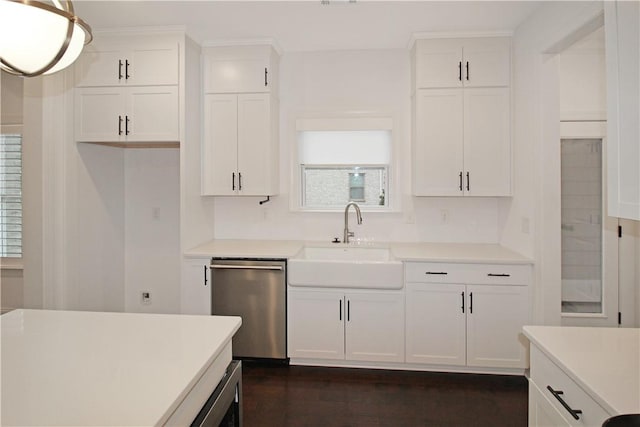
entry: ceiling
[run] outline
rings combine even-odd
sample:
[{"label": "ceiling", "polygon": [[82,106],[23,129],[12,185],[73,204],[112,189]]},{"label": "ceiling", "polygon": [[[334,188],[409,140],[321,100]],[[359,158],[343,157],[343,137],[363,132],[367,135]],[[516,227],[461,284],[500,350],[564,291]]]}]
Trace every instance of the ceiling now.
[{"label": "ceiling", "polygon": [[77,14],[95,30],[147,26],[184,26],[188,35],[201,44],[228,40],[273,38],[283,51],[302,51],[348,49],[390,49],[407,47],[413,33],[428,32],[511,32],[540,5],[540,1],[376,1],[360,0],[354,3],[333,0],[326,6],[318,0],[278,1],[170,1],[163,0],[125,1],[74,0],[74,6]]}]

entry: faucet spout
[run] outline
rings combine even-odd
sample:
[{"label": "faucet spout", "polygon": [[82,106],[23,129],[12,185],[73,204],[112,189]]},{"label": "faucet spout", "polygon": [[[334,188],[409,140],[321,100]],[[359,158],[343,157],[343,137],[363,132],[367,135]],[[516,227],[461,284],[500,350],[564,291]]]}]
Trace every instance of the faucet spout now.
[{"label": "faucet spout", "polygon": [[350,206],[353,206],[356,212],[356,218],[358,224],[362,224],[362,218],[361,211],[356,202],[351,202],[346,205],[344,212],[344,228],[343,243],[349,243],[349,238],[354,236],[354,232],[349,231],[349,226],[348,221],[349,223],[348,215]]}]

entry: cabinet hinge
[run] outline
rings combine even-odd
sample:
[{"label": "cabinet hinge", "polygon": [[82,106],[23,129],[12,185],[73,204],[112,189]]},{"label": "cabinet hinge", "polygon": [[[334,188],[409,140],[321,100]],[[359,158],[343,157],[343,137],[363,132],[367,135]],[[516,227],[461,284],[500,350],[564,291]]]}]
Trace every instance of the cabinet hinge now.
[{"label": "cabinet hinge", "polygon": [[620,225],[618,225],[618,237],[621,238],[622,238],[622,226]]},{"label": "cabinet hinge", "polygon": [[621,312],[618,312],[618,325],[621,325],[622,323],[622,316]]}]

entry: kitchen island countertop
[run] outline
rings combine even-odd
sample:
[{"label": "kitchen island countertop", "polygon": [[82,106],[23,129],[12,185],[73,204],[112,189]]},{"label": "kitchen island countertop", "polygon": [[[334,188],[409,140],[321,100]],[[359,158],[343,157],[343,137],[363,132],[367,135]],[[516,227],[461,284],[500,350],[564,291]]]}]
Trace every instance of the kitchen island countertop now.
[{"label": "kitchen island countertop", "polygon": [[549,326],[525,326],[523,330],[528,339],[545,354],[602,407],[611,415],[634,413],[640,413],[640,329],[636,328],[559,327]]},{"label": "kitchen island countertop", "polygon": [[222,377],[231,359],[231,338],[241,325],[240,317],[203,316],[39,310],[15,310],[1,316],[2,425],[129,426],[143,426],[190,423]]}]

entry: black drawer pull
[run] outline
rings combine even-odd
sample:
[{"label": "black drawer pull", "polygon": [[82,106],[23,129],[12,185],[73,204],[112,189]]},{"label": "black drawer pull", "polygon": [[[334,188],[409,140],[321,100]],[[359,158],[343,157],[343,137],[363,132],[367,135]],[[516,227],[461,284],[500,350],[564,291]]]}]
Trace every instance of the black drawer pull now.
[{"label": "black drawer pull", "polygon": [[502,273],[498,274],[492,273],[488,273],[487,276],[492,277],[508,277],[512,276],[510,274],[506,274]]},{"label": "black drawer pull", "polygon": [[430,275],[446,275],[449,273],[445,272],[434,272],[429,271],[425,272],[425,274]]},{"label": "black drawer pull", "polygon": [[564,400],[561,396],[564,392],[560,390],[555,390],[549,385],[548,384],[547,388],[551,393],[562,405],[572,416],[575,420],[579,420],[580,419],[579,415],[582,414],[582,410],[576,409],[572,409]]}]

